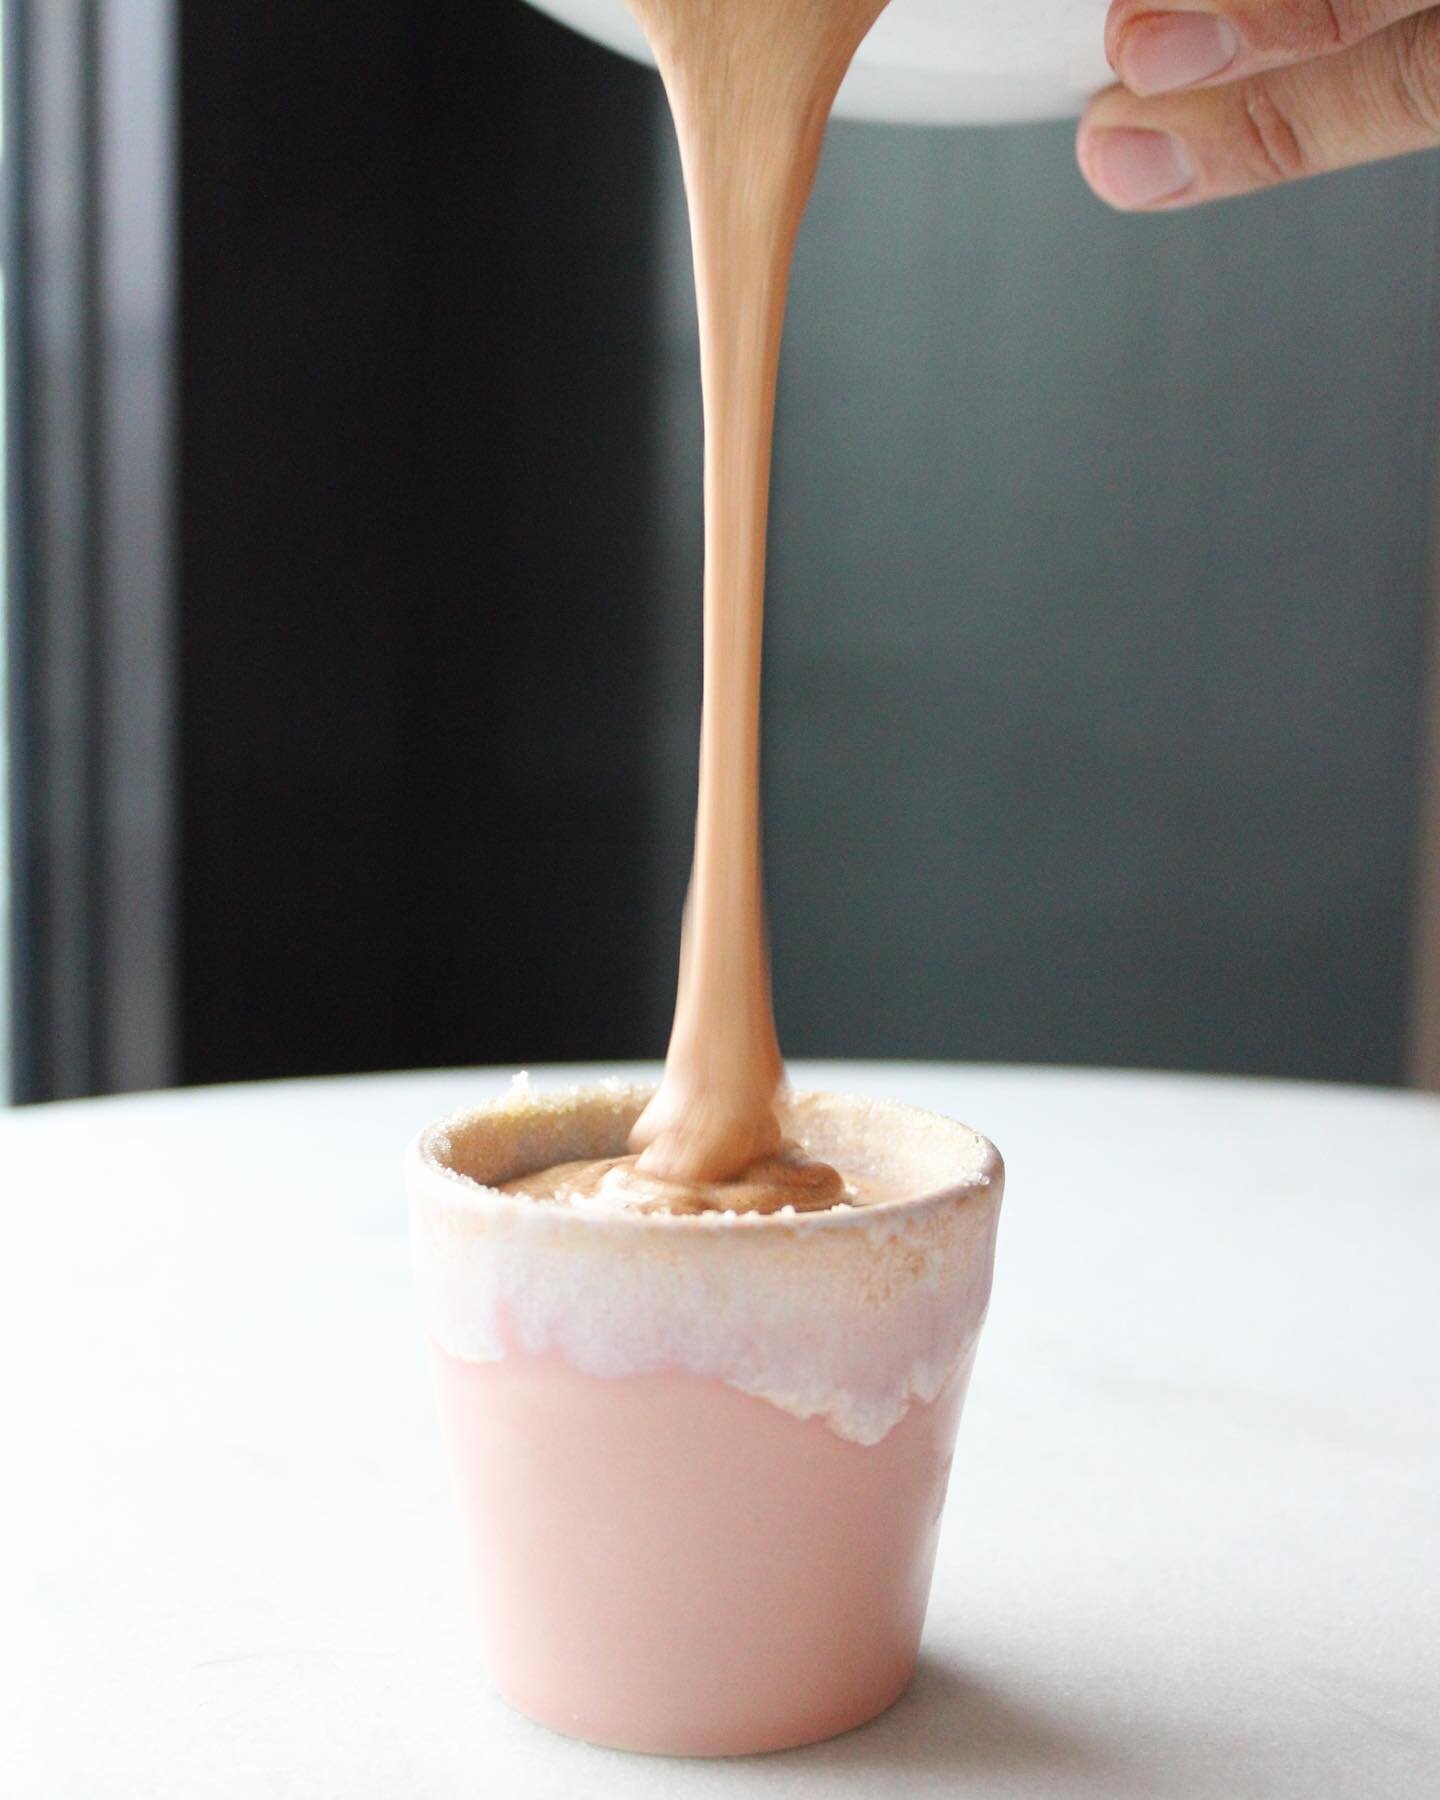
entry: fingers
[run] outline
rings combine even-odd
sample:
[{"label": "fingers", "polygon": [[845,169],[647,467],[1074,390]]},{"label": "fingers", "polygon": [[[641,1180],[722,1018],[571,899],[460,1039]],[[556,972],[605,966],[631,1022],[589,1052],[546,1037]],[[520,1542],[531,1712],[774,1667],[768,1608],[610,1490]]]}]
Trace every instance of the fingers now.
[{"label": "fingers", "polygon": [[1095,98],[1082,121],[1077,148],[1081,170],[1099,197],[1124,210],[1171,209],[1255,190],[1328,171],[1440,144],[1440,10],[1419,13],[1332,56],[1222,84],[1149,99],[1116,87]]},{"label": "fingers", "polygon": [[1112,0],[1106,28],[1106,53],[1121,82],[1138,96],[1170,92],[1205,82],[1224,81],[1346,50],[1392,25],[1427,9],[1434,0]]}]

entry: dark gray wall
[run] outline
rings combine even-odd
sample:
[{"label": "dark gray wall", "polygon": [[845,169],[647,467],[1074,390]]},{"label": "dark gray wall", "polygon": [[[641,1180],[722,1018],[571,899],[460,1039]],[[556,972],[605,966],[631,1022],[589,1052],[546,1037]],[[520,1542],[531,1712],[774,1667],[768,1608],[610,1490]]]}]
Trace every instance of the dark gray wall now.
[{"label": "dark gray wall", "polygon": [[438,0],[350,0],[288,9],[193,0],[182,9],[181,295],[179,545],[180,893],[179,1074],[186,1082],[428,1064],[636,1055],[652,1047],[631,1020],[647,942],[635,921],[647,898],[643,743],[602,673],[612,667],[644,706],[651,682],[644,551],[649,473],[651,171],[658,127],[654,78],[519,4],[456,8]]},{"label": "dark gray wall", "polygon": [[[1420,158],[1184,217],[1124,220],[1094,202],[1073,172],[1070,126],[953,133],[835,127],[798,258],[783,372],[772,539],[767,742],[769,873],[781,1028],[788,1051],[1164,1065],[1387,1081],[1401,1078],[1430,470],[1437,161]],[[659,916],[673,923],[688,855],[698,628],[699,421],[685,228],[673,158],[667,161],[659,533],[666,681],[659,733],[666,824],[654,874]],[[662,1016],[672,980],[667,940],[649,1010]]]},{"label": "dark gray wall", "polygon": [[[1124,1061],[1392,1079],[1399,1074],[1417,738],[1437,164],[1417,161],[1186,219],[1121,221],[1089,199],[1072,170],[1068,128],[954,134],[837,129],[801,247],[783,381],[774,525],[767,782],[781,1033],[790,1051]],[[174,1041],[184,1081],[458,1061],[522,1062],[659,1053],[666,1039],[691,826],[698,698],[700,442],[693,301],[679,185],[656,80],[512,1],[481,9],[380,0],[277,10],[198,0],[179,13],[178,324],[173,682],[173,865]],[[103,530],[125,536],[137,474],[110,468],[111,433],[98,455]],[[134,961],[98,987],[125,1042],[164,1008],[137,1005]],[[139,562],[129,555],[114,601],[132,627]],[[110,944],[109,886],[81,922]]]}]

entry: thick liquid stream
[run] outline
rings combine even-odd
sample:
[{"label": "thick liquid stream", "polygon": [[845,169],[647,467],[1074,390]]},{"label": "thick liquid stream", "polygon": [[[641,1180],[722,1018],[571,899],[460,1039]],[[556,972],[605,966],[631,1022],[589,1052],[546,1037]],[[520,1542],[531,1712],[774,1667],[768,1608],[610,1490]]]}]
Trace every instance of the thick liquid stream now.
[{"label": "thick liquid stream", "polygon": [[760,865],[759,730],[766,535],[776,374],[794,240],[812,187],[833,98],[853,56],[886,0],[627,0],[652,44],[674,115],[690,213],[698,306],[705,419],[704,694],[694,866],[685,917],[676,1010],[663,1082],[632,1134],[641,1173],[684,1182],[728,1182],[781,1149],[775,1102],[784,1073],[773,1016]]},{"label": "thick liquid stream", "polygon": [[565,1174],[573,1196],[602,1182],[646,1211],[671,1195],[670,1210],[763,1210],[844,1203],[847,1184],[834,1172],[785,1152],[775,1107],[784,1072],[773,1016],[760,861],[759,735],[766,536],[776,375],[794,241],[815,176],[833,99],[856,50],[887,0],[627,0],[652,45],[674,116],[689,207],[698,305],[705,428],[704,690],[694,862],[684,921],[676,1009],[663,1080],[631,1136],[635,1160]]}]

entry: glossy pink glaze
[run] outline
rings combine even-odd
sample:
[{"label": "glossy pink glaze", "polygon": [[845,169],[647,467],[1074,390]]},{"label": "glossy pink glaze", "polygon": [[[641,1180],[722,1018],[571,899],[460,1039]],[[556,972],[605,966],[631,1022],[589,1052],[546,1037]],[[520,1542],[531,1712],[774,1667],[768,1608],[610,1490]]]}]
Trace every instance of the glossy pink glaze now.
[{"label": "glossy pink glaze", "polygon": [[866,1447],[717,1380],[680,1372],[604,1378],[578,1372],[554,1352],[469,1363],[435,1349],[434,1360],[492,1675],[504,1696],[526,1715],[564,1733],[624,1749],[688,1755],[731,1755],[780,1749],[824,1738],[867,1721],[899,1697],[915,1667],[956,1432],[974,1350],[931,1404],[916,1403],[880,1442]]}]

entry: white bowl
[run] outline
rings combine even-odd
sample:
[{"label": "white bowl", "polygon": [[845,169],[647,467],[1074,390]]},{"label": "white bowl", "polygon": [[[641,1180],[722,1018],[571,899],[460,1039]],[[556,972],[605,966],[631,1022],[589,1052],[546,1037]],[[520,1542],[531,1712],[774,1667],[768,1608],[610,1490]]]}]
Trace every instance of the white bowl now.
[{"label": "white bowl", "polygon": [[[1079,112],[1090,95],[1113,82],[1102,48],[1107,0],[892,0],[861,48],[839,96],[836,112],[843,116],[918,123],[987,123],[1070,116]],[[642,34],[622,0],[533,0],[534,4],[592,38],[643,62],[651,60]]]}]

